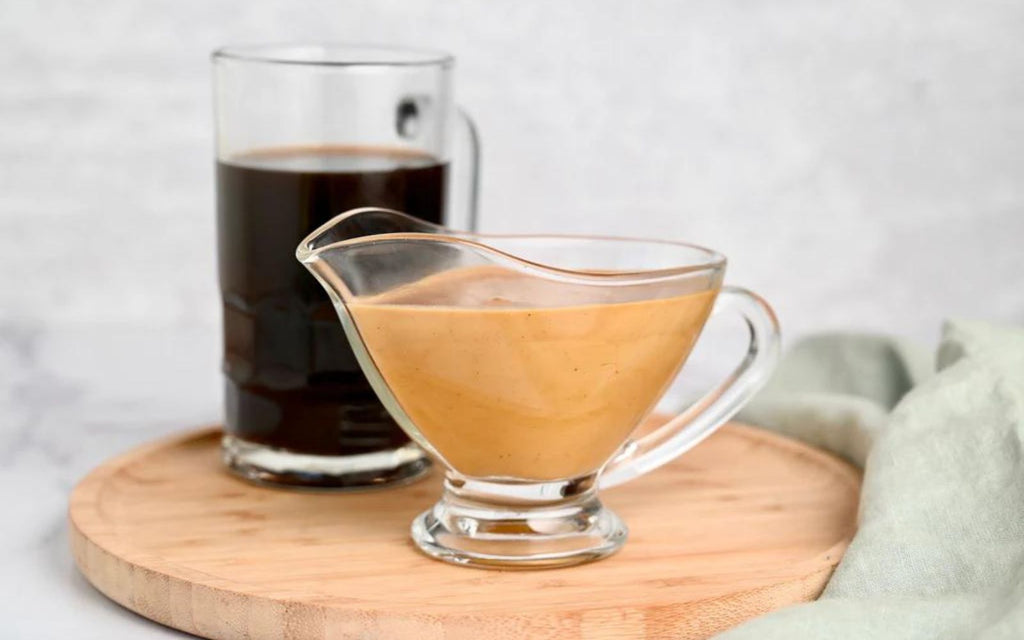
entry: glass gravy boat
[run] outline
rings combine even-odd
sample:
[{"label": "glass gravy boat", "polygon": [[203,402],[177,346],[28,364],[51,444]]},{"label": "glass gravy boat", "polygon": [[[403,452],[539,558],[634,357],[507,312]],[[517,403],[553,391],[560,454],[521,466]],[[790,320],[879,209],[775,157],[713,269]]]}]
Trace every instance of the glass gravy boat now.
[{"label": "glass gravy boat", "polygon": [[[779,334],[776,318],[766,302],[747,290],[721,286],[727,260],[714,251],[678,242],[601,237],[540,235],[492,236],[450,230],[387,209],[363,208],[341,214],[302,240],[296,256],[328,291],[357,359],[381,401],[408,435],[446,467],[442,499],[412,522],[412,539],[427,555],[456,564],[501,568],[535,568],[565,566],[608,556],[624,544],[628,528],[598,497],[598,490],[620,484],[665,464],[700,442],[728,419],[762,386],[778,359]],[[750,328],[750,346],[740,366],[723,382],[688,408],[678,407],[670,418],[650,415],[682,367],[713,309],[738,311]]]}]

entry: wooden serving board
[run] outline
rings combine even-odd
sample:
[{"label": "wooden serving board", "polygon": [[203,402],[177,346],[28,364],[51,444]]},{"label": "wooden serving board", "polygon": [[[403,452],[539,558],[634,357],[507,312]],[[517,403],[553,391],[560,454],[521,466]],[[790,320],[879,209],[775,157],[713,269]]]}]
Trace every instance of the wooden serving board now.
[{"label": "wooden serving board", "polygon": [[102,593],[135,612],[169,626],[216,640],[520,640],[705,638],[752,617],[792,603],[811,600],[819,594],[854,533],[861,475],[854,468],[813,448],[758,429],[731,424],[675,462],[643,478],[605,493],[605,502],[622,516],[631,529],[630,539],[619,554],[588,565],[547,571],[499,572],[450,566],[418,554],[407,537],[410,520],[439,496],[439,475],[405,488],[353,494],[296,493],[249,485],[221,469],[216,429],[193,432],[148,445],[109,461],[86,477],[72,493],[69,512],[71,544],[79,569]]}]

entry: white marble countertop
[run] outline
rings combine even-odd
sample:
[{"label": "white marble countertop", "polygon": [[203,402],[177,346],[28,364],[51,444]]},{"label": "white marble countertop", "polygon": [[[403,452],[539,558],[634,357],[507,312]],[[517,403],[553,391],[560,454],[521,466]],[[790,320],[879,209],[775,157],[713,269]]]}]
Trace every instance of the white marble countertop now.
[{"label": "white marble countertop", "polygon": [[0,322],[0,494],[7,513],[0,528],[0,616],[5,620],[0,635],[4,640],[67,638],[100,640],[192,637],[146,620],[104,598],[77,572],[68,547],[66,517],[68,496],[74,484],[100,462],[137,444],[177,430],[214,422],[219,414],[218,342],[215,328],[176,330],[100,326],[45,329],[29,323]]}]

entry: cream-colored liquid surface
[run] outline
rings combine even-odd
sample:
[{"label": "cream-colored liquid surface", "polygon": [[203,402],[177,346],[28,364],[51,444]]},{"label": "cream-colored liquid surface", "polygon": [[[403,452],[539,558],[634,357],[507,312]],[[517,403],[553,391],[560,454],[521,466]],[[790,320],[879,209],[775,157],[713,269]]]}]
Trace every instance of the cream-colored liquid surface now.
[{"label": "cream-colored liquid surface", "polygon": [[472,267],[445,272],[378,296],[350,301],[348,307],[369,352],[398,402],[423,434],[453,468],[467,476],[552,480],[580,476],[595,471],[609,459],[661,396],[689,354],[711,310],[717,290],[628,302],[550,306],[558,288],[500,267]]}]

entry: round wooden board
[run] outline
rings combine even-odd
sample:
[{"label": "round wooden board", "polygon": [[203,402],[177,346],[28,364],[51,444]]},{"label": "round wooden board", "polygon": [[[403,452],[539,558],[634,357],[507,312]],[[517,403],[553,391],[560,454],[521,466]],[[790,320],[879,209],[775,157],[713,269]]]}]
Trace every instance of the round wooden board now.
[{"label": "round wooden board", "polygon": [[220,466],[217,430],[195,431],[140,448],[98,467],[75,488],[70,503],[71,542],[77,565],[91,583],[114,601],[157,622],[208,638],[220,640],[520,640],[704,638],[773,609],[817,597],[854,533],[861,475],[854,468],[823,452],[762,430],[730,424],[676,462],[604,495],[605,502],[620,514],[632,529],[626,547],[613,557],[583,566],[548,571],[500,572],[450,566],[419,555],[408,539],[409,522],[439,496],[439,476],[404,488],[354,494],[296,493],[253,486],[228,475]]}]

